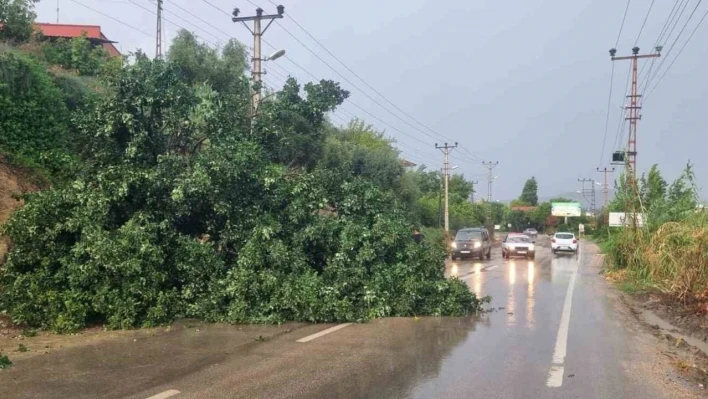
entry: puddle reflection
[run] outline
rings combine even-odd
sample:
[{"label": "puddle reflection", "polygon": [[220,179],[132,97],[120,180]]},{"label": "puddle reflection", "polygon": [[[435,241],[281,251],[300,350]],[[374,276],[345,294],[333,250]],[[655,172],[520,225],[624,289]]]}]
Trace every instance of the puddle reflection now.
[{"label": "puddle reflection", "polygon": [[527,278],[528,276],[528,292],[526,313],[526,324],[528,328],[533,328],[535,324],[534,316],[535,298],[535,287],[534,283],[535,273],[535,263],[532,261],[528,263]]},{"label": "puddle reflection", "polygon": [[513,327],[516,323],[516,299],[514,291],[514,287],[516,280],[516,261],[511,261],[508,266],[508,271],[509,291],[506,308],[507,314],[507,327]]},{"label": "puddle reflection", "polygon": [[451,268],[450,276],[451,275],[453,277],[457,277],[459,274],[459,268],[457,264],[453,264]]},{"label": "puddle reflection", "polygon": [[476,263],[474,267],[474,271],[475,275],[474,280],[474,290],[477,297],[479,297],[482,295],[481,290],[483,276],[481,272],[482,266],[480,263]]}]

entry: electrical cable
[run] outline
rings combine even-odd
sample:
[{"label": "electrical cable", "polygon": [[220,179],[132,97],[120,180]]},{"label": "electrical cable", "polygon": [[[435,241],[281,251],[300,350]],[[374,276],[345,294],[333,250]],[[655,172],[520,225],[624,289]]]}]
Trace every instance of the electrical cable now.
[{"label": "electrical cable", "polygon": [[616,63],[612,62],[610,82],[609,92],[608,96],[605,126],[604,130],[603,139],[602,149],[599,164],[601,164],[604,157],[606,146],[606,142],[609,125],[610,113],[611,103],[613,91],[614,69],[615,64]]},{"label": "electrical cable", "polygon": [[649,8],[642,24],[637,37],[635,41],[635,47],[638,43],[640,38],[647,21],[654,4],[655,0],[652,0],[650,4]]},{"label": "electrical cable", "polygon": [[628,10],[630,6],[631,0],[628,0],[627,3],[622,20],[618,35],[616,41],[615,48],[618,46],[621,35],[626,19],[628,12]]},{"label": "electrical cable", "polygon": [[[673,42],[662,59],[653,75],[649,77],[645,86],[645,90],[653,83],[661,68],[668,58],[675,46],[677,42],[681,36],[691,20],[700,5],[703,0],[698,0],[694,8],[686,21]],[[667,39],[671,36],[669,35]]]},{"label": "electrical cable", "polygon": [[148,36],[152,37],[153,35],[152,33],[148,33],[140,29],[122,21],[118,19],[100,11],[90,7],[76,0],[69,0],[85,8],[97,13],[114,21],[118,23]]},{"label": "electrical cable", "polygon": [[708,15],[708,11],[707,9],[698,23],[690,34],[677,54],[658,80],[656,84],[652,88],[646,95],[643,100],[646,101],[649,97],[656,89],[667,74],[675,62],[680,56],[683,51],[702,23]]}]

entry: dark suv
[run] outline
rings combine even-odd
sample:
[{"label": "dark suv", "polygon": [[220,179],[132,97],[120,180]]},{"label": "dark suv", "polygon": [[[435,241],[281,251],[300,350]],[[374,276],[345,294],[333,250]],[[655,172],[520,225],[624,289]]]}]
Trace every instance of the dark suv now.
[{"label": "dark suv", "polygon": [[492,246],[488,231],[484,228],[465,228],[458,231],[453,242],[451,244],[451,256],[452,260],[456,260],[457,258],[472,257],[478,257],[483,260],[486,255],[486,259],[490,259]]}]

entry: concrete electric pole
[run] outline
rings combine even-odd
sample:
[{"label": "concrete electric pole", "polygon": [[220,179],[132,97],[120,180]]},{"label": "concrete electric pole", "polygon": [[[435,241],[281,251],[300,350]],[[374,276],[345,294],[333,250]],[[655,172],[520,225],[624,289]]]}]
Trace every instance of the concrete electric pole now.
[{"label": "concrete electric pole", "polygon": [[457,141],[453,146],[449,145],[445,142],[443,146],[440,146],[436,143],[434,148],[439,149],[443,152],[444,156],[444,197],[445,195],[444,204],[444,229],[447,234],[449,231],[449,176],[450,172],[449,159],[449,155],[452,150],[457,147]]},{"label": "concrete electric pole", "polygon": [[608,173],[610,173],[614,172],[615,168],[614,167],[610,169],[609,169],[605,167],[604,169],[597,168],[597,171],[604,174],[603,195],[604,193],[604,204],[603,208],[607,209],[608,199],[609,188],[608,183]]},{"label": "concrete electric pole", "polygon": [[471,185],[472,185],[472,189],[470,201],[473,203],[474,203],[475,195],[475,185],[479,183],[480,182],[476,180],[474,181],[470,181]]},{"label": "concrete electric pole", "polygon": [[[256,8],[256,16],[238,17],[240,11],[237,7],[233,11],[232,22],[241,22],[252,34],[254,38],[254,44],[253,46],[254,52],[252,60],[253,64],[252,69],[253,91],[252,96],[252,117],[255,117],[257,112],[260,101],[260,96],[262,76],[262,60],[263,62],[261,47],[262,36],[275,19],[283,18],[284,10],[284,6],[278,4],[277,9],[277,14],[264,15],[262,8]],[[265,28],[262,28],[262,22],[264,19],[269,21]],[[251,29],[245,21],[253,21],[253,29]]]},{"label": "concrete electric pole", "polygon": [[483,161],[482,164],[488,168],[488,191],[487,200],[489,209],[488,214],[489,224],[493,226],[494,222],[492,219],[493,215],[492,192],[492,186],[494,178],[493,173],[493,169],[498,165],[498,161],[494,162],[490,161]]},{"label": "concrete electric pole", "polygon": [[498,161],[494,162],[490,161],[483,161],[482,164],[488,168],[488,190],[487,201],[491,203],[492,199],[492,184],[494,179],[493,174],[493,169],[497,166],[499,162]]},{"label": "concrete electric pole", "polygon": [[[590,212],[595,216],[596,205],[595,186],[596,182],[592,179],[578,179],[578,182],[581,182],[582,186],[582,191],[580,192],[585,199],[590,203]],[[591,186],[589,189],[585,189],[585,182],[589,182]]]},{"label": "concrete electric pole", "polygon": [[636,183],[636,167],[637,145],[637,123],[641,116],[640,111],[641,107],[639,99],[641,96],[638,92],[638,59],[643,58],[653,58],[660,57],[661,46],[656,47],[656,53],[639,55],[640,48],[635,46],[632,50],[632,55],[628,56],[616,57],[617,50],[613,48],[609,50],[612,61],[623,60],[631,60],[632,64],[632,77],[631,94],[626,96],[630,99],[630,105],[623,108],[629,111],[625,119],[629,121],[629,135],[626,153],[629,159],[623,159],[626,165],[631,168],[631,173],[626,173],[633,185]]},{"label": "concrete electric pole", "polygon": [[156,40],[156,50],[155,57],[158,59],[162,58],[163,53],[162,52],[162,28],[163,0],[157,0],[156,5],[157,3],[157,11]]}]

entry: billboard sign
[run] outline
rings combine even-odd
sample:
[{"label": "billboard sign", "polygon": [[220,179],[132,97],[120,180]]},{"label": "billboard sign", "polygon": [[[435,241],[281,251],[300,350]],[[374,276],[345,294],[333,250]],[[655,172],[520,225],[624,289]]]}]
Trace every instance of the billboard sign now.
[{"label": "billboard sign", "polygon": [[578,202],[557,202],[551,203],[552,209],[552,216],[563,217],[577,217],[581,216],[581,204]]},{"label": "billboard sign", "polygon": [[642,227],[644,220],[644,214],[638,213],[611,212],[610,212],[609,215],[609,227],[616,227],[631,226],[633,222],[632,217],[636,218],[636,223],[638,227]]}]

